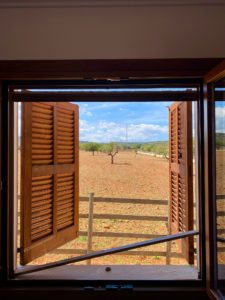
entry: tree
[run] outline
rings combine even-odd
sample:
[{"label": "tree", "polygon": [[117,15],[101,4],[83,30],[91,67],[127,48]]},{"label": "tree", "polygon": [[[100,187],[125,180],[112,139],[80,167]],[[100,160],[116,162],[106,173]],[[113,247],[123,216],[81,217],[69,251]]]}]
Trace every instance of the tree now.
[{"label": "tree", "polygon": [[110,157],[111,155],[111,164],[114,164],[114,159],[115,155],[119,152],[119,146],[116,144],[112,142],[111,143],[105,144],[103,144],[99,150],[102,152],[107,153]]},{"label": "tree", "polygon": [[133,143],[135,144],[131,144],[129,148],[135,152],[135,158],[142,145],[139,143]]},{"label": "tree", "polygon": [[100,144],[92,142],[86,142],[88,143],[84,143],[80,145],[80,148],[85,151],[89,151],[92,152],[93,156],[96,151],[99,151],[100,145]]}]

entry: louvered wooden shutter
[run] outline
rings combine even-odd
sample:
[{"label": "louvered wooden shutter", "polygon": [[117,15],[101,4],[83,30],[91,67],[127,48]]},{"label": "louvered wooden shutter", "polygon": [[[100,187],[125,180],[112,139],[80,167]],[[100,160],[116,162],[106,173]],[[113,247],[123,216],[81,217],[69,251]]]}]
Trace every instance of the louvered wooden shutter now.
[{"label": "louvered wooden shutter", "polygon": [[79,149],[78,122],[78,106],[70,103],[61,103],[49,102],[45,103],[33,102],[27,102],[22,104],[21,157],[21,265],[25,264],[46,253],[77,237],[78,233],[78,209],[79,187],[78,161]]},{"label": "louvered wooden shutter", "polygon": [[[174,103],[169,109],[169,124],[170,128],[169,133],[169,166],[170,188],[170,205],[169,209],[170,217],[170,232],[173,234],[186,231],[193,229],[193,178],[192,155],[192,102],[181,102],[179,103]],[[194,264],[193,241],[193,237],[183,239],[178,242],[180,248],[184,256],[190,264]]]}]

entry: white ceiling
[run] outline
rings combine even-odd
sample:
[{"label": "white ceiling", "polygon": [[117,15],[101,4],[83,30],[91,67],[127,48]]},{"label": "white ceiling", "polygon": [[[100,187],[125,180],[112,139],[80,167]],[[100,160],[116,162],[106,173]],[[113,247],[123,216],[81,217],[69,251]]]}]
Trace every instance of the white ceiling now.
[{"label": "white ceiling", "polygon": [[225,0],[0,0],[0,8],[19,8],[19,7],[23,8],[28,7],[70,7],[81,6],[85,7],[98,6],[157,6],[168,6],[199,5],[203,6],[208,5],[225,5]]}]

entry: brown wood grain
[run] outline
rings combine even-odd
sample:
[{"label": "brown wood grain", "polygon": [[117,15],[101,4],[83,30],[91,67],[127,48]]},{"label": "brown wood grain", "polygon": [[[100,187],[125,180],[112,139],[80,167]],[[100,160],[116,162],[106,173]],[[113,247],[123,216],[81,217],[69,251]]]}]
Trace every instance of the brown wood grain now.
[{"label": "brown wood grain", "polygon": [[120,77],[124,78],[133,77],[163,77],[202,76],[208,72],[225,59],[223,58],[186,58],[182,59],[109,59],[87,60],[7,60],[0,60],[0,79],[22,79],[33,78],[38,79],[49,78],[67,79],[82,78],[105,78]]},{"label": "brown wood grain", "polygon": [[[45,103],[35,102],[22,102],[22,147],[21,151],[22,159],[22,183],[21,206],[21,264],[23,265],[48,252],[77,237],[78,229],[78,218],[79,178],[78,167],[79,163],[78,158],[79,150],[78,115],[78,106],[68,103],[61,103],[51,102]],[[60,133],[64,135],[71,135],[69,142],[61,138]],[[62,126],[62,124],[69,116],[69,122],[65,122],[67,126]],[[64,144],[69,145],[69,148],[64,148]],[[60,121],[57,119],[60,115]],[[62,143],[63,147],[59,147]]]},{"label": "brown wood grain", "polygon": [[[193,185],[192,178],[193,174],[192,165],[192,104],[190,100],[185,102],[175,103],[170,106],[169,111],[169,151],[170,155],[169,162],[170,194],[169,209],[169,222],[170,232],[174,234],[188,230],[193,230]],[[194,255],[193,248],[194,250],[193,237],[188,237],[179,242],[182,252],[189,264],[194,264]]]}]

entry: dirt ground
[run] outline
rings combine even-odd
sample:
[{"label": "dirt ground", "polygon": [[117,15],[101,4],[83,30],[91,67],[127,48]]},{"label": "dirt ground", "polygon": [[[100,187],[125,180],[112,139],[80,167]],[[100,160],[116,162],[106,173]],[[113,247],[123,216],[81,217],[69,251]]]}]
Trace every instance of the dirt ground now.
[{"label": "dirt ground", "polygon": [[[216,184],[217,202],[217,213],[218,211],[217,222],[218,236],[224,238],[225,238],[225,150],[217,150],[216,153],[216,175],[217,181],[216,179],[217,186]],[[219,251],[218,254],[218,260],[220,264],[225,264],[225,255],[224,251]],[[218,249],[223,248],[224,250],[224,243],[218,242]]]},{"label": "dirt ground", "polygon": [[[162,201],[169,199],[169,184],[168,180],[169,164],[167,159],[149,156],[126,151],[117,154],[113,166],[110,162],[110,157],[105,154],[97,153],[94,156],[89,152],[80,151],[80,197],[88,197],[90,193],[94,193],[95,197],[116,198],[149,199]],[[128,237],[121,237],[117,235],[112,237],[97,236],[93,236],[93,240],[92,251],[100,250],[145,240],[143,238],[129,237],[130,234],[140,234],[163,235],[168,234],[167,221],[157,221],[115,219],[94,219],[93,224],[93,231],[96,232],[116,234],[121,233],[128,234]],[[135,264],[139,265],[148,264],[166,264],[166,253],[169,245],[166,243],[138,249],[141,253],[137,255],[126,255],[122,254],[116,255],[112,255],[94,259],[90,262],[94,264]],[[167,220],[168,214],[168,205],[152,204],[116,203],[94,203],[94,213],[101,214],[117,214],[135,216],[162,216]],[[80,218],[79,223],[80,231],[83,233],[78,238],[47,254],[33,261],[32,264],[41,264],[67,258],[85,253],[87,249],[87,218]],[[176,242],[172,242],[170,264],[186,264],[186,260],[176,255],[180,255]],[[80,202],[79,209],[80,214],[88,214],[88,202]],[[79,264],[86,264],[86,262],[82,262]]]},{"label": "dirt ground", "polygon": [[110,164],[110,157],[105,154],[101,153],[93,155],[89,152],[80,151],[80,196],[88,196],[89,192],[94,192],[97,197],[131,198],[168,200],[169,183],[168,179],[169,165],[167,160],[163,158],[157,158],[145,155],[137,154],[128,151],[120,152],[115,156],[115,164]]}]

